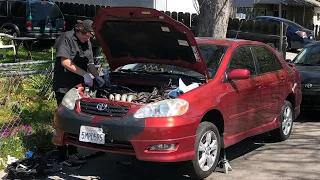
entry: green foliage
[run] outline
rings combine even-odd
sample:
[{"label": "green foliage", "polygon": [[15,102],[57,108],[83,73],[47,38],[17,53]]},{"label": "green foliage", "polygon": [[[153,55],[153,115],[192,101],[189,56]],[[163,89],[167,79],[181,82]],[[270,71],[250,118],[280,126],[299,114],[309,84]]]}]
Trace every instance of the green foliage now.
[{"label": "green foliage", "polygon": [[[46,152],[54,147],[51,140],[53,131],[51,124],[53,120],[54,111],[57,106],[53,97],[53,92],[51,86],[51,73],[46,73],[48,74],[35,75],[23,77],[17,77],[1,78],[0,81],[1,84],[0,89],[0,127],[8,127],[0,129],[0,169],[4,168],[6,164],[8,155],[20,158],[24,157],[26,151],[32,151],[38,153],[42,153]],[[31,134],[27,134],[27,136],[23,130],[24,126],[28,126],[32,130]],[[12,134],[15,129],[20,129],[18,130]],[[16,120],[17,124],[12,121]],[[43,66],[42,68],[47,68]]]}]

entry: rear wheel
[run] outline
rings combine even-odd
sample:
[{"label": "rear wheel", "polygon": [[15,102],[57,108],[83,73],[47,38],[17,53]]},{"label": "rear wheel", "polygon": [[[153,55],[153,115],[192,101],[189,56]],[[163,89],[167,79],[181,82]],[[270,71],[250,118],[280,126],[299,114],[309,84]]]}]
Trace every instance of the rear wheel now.
[{"label": "rear wheel", "polygon": [[283,141],[288,139],[292,131],[293,125],[293,109],[292,104],[288,101],[286,99],[282,107],[280,117],[280,126],[279,128],[272,131],[271,130],[271,134],[272,138],[278,141]]},{"label": "rear wheel", "polygon": [[215,125],[209,122],[201,122],[197,130],[195,145],[195,151],[196,155],[195,157],[191,162],[191,175],[192,177],[202,179],[207,177],[211,175],[211,174],[215,169],[218,163],[220,155],[221,145],[221,137],[217,128]]}]

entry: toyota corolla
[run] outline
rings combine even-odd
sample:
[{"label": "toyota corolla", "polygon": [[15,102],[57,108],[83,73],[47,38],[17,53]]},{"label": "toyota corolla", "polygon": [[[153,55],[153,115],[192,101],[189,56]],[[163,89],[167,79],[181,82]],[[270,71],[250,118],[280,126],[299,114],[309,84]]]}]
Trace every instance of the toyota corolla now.
[{"label": "toyota corolla", "polygon": [[53,140],[56,145],[68,144],[100,151],[132,155],[143,161],[166,162],[174,162],[185,161],[191,168],[190,175],[202,178],[208,177],[215,169],[220,159],[220,151],[248,137],[270,131],[274,138],[280,140],[286,140],[290,135],[293,125],[293,120],[299,115],[301,98],[300,75],[294,66],[289,66],[274,49],[264,43],[241,40],[202,38],[195,38],[189,28],[160,12],[153,9],[133,7],[112,7],[101,10],[97,16],[93,25],[98,39],[109,63],[110,71],[110,82],[101,87],[95,82],[92,87],[88,87],[83,84],[79,84],[68,92],[55,113],[54,124],[56,132]]}]

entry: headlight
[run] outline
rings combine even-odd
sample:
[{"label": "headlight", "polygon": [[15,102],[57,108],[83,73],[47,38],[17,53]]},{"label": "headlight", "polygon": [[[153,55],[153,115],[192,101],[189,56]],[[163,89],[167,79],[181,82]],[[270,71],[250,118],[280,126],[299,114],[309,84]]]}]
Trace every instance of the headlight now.
[{"label": "headlight", "polygon": [[63,99],[61,104],[71,110],[73,110],[75,106],[76,100],[77,100],[81,98],[79,93],[77,89],[75,88],[73,88],[69,90],[65,95]]},{"label": "headlight", "polygon": [[156,103],[149,104],[140,108],[134,115],[135,118],[139,118],[156,117],[167,117],[178,116],[182,115],[186,113],[189,107],[189,103],[187,101],[180,99],[168,99],[170,100],[166,100],[160,101]]}]

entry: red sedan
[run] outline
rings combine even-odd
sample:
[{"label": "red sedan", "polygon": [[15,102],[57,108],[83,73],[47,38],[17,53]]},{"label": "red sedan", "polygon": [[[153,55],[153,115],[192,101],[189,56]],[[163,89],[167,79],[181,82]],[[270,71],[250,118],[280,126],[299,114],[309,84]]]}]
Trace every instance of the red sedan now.
[{"label": "red sedan", "polygon": [[220,159],[220,154],[225,148],[238,142],[248,137],[270,131],[272,136],[279,140],[285,140],[289,137],[292,130],[294,119],[299,115],[301,98],[300,76],[294,65],[286,63],[276,51],[266,44],[243,40],[200,38],[195,38],[190,30],[186,26],[155,10],[146,8],[115,7],[101,10],[95,20],[94,29],[108,61],[111,71],[109,77],[111,81],[101,88],[97,83],[90,87],[80,84],[69,91],[55,113],[54,125],[56,130],[54,143],[58,145],[68,144],[101,151],[133,155],[139,160],[161,162],[173,162],[184,161],[191,166],[192,174],[201,178],[208,177],[215,169]]}]

